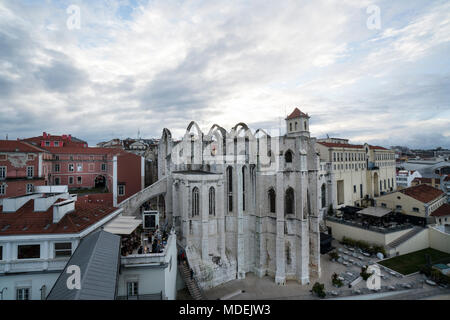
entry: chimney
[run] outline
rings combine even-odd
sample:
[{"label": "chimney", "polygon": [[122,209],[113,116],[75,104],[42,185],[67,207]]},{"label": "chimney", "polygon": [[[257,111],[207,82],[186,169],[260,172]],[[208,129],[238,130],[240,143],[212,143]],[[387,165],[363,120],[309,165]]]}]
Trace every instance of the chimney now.
[{"label": "chimney", "polygon": [[43,138],[47,138],[47,133],[45,132],[43,132]]},{"label": "chimney", "polygon": [[68,139],[70,142],[72,137],[70,133],[68,136]]},{"label": "chimney", "polygon": [[75,209],[75,201],[74,199],[70,199],[53,205],[53,223],[58,223],[66,214],[74,211]]}]

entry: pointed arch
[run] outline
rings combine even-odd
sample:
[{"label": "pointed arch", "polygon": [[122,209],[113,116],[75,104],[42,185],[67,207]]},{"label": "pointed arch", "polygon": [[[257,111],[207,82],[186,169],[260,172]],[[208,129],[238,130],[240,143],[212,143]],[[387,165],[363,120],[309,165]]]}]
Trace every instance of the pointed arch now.
[{"label": "pointed arch", "polygon": [[295,200],[294,189],[291,187],[290,187],[286,190],[285,195],[285,215],[291,214],[295,214]]},{"label": "pointed arch", "polygon": [[188,126],[186,130],[186,134],[192,133],[191,132],[192,128],[194,127],[196,129],[197,133],[198,136],[202,136],[203,134],[203,133],[198,125],[195,121],[191,121]]},{"label": "pointed arch", "polygon": [[269,212],[272,213],[276,213],[276,193],[273,187],[271,187],[268,191],[269,208]]}]

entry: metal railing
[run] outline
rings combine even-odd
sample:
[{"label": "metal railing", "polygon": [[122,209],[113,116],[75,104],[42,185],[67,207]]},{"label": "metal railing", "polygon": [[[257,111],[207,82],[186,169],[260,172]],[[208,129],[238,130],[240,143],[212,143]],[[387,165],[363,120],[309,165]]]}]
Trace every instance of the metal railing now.
[{"label": "metal railing", "polygon": [[158,293],[148,294],[135,295],[127,296],[129,295],[122,296],[118,296],[117,295],[116,300],[163,300],[163,296],[162,291]]},{"label": "metal railing", "polygon": [[342,219],[331,216],[327,216],[326,219],[327,220],[334,222],[359,228],[379,233],[381,233],[385,234],[399,231],[408,229],[413,228],[413,224],[403,224],[399,226],[389,228],[372,226],[365,226],[361,223],[359,223],[352,221]]}]

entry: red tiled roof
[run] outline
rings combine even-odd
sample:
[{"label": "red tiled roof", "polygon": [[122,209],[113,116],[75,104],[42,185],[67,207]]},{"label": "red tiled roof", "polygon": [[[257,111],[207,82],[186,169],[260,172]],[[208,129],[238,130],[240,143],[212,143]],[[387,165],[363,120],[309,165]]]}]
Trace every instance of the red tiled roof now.
[{"label": "red tiled roof", "polygon": [[361,149],[365,147],[363,145],[359,145],[347,144],[339,143],[321,142],[316,142],[323,145],[327,147],[335,148],[339,147],[346,148],[356,148]]},{"label": "red tiled roof", "polygon": [[306,114],[302,112],[297,108],[293,109],[295,110],[285,119],[287,120],[300,117],[308,117],[308,118],[310,117]]},{"label": "red tiled roof", "polygon": [[426,178],[418,177],[414,179],[413,182],[422,183],[432,183],[432,179],[430,178]]},{"label": "red tiled roof", "polygon": [[12,140],[0,140],[0,152],[46,152],[46,150],[39,148],[28,143],[22,141]]},{"label": "red tiled roof", "polygon": [[[111,206],[104,205],[97,203],[91,203],[83,201],[75,201],[75,211],[68,213],[57,223],[53,223],[53,205],[45,212],[34,212],[34,200],[29,200],[26,204],[21,207],[18,211],[10,213],[2,213],[2,208],[0,205],[0,236],[11,235],[49,234],[59,234],[78,233],[104,218],[118,209]],[[4,228],[9,225],[9,227]]]},{"label": "red tiled roof", "polygon": [[432,216],[438,217],[450,215],[450,204],[446,203],[445,203],[442,205],[437,209],[430,214]]},{"label": "red tiled roof", "polygon": [[430,202],[443,195],[442,191],[429,185],[425,184],[419,184],[419,185],[400,190],[398,191],[413,198],[424,203],[426,203]]},{"label": "red tiled roof", "polygon": [[371,149],[386,150],[390,150],[383,147],[379,146],[375,146],[369,145],[369,148]]},{"label": "red tiled roof", "polygon": [[61,147],[63,148],[57,147],[41,147],[44,148],[53,154],[108,154],[115,153],[115,154],[125,152],[120,148],[110,148],[88,147]]},{"label": "red tiled roof", "polygon": [[97,203],[101,203],[105,205],[111,205],[112,207],[113,201],[113,194],[111,193],[101,193],[97,194],[90,194],[82,196],[78,196],[78,201],[90,202]]}]

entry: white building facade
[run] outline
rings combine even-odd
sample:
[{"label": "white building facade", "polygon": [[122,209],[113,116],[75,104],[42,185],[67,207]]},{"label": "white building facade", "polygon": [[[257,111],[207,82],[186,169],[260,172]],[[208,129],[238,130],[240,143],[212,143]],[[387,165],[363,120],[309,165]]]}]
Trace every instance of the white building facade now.
[{"label": "white building facade", "polygon": [[253,133],[245,124],[239,123],[229,132],[215,124],[207,134],[203,133],[195,122],[190,123],[182,140],[178,142],[174,141],[169,130],[164,129],[158,152],[159,160],[159,179],[167,178],[166,210],[169,223],[174,225],[181,245],[185,249],[190,265],[194,271],[201,287],[209,288],[231,280],[245,278],[246,273],[252,272],[261,277],[267,275],[274,277],[277,284],[284,284],[287,279],[294,279],[303,284],[320,275],[319,204],[318,174],[320,160],[315,150],[315,140],[309,135],[309,116],[297,109],[286,119],[287,135],[272,137],[260,128]]},{"label": "white building facade", "polygon": [[396,180],[395,155],[395,151],[376,146],[372,146],[367,144],[361,145],[350,144],[347,139],[326,138],[328,139],[318,139],[316,145],[317,151],[320,156],[320,163],[323,170],[322,177],[320,181],[321,199],[327,199],[321,202],[323,212],[330,204],[335,208],[346,206],[362,206],[366,200],[372,199],[384,193],[395,191],[397,188]]}]

